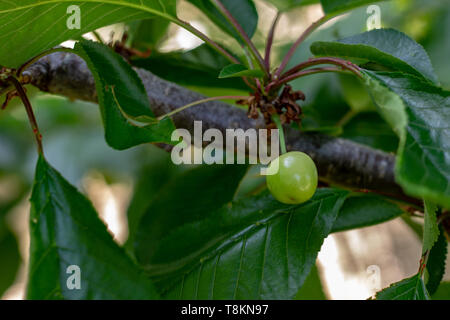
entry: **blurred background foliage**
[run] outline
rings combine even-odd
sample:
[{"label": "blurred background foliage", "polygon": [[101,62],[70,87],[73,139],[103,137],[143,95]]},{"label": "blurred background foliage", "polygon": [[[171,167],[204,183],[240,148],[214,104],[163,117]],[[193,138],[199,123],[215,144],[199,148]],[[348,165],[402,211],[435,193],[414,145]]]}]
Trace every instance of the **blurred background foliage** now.
[{"label": "blurred background foliage", "polygon": [[[100,115],[97,105],[36,92],[33,88],[28,88],[44,140],[45,151],[52,164],[72,183],[88,193],[96,206],[95,192],[89,192],[89,181],[101,180],[104,186],[121,186],[129,192],[119,192],[123,206],[116,210],[123,215],[128,214],[123,233],[115,238],[129,249],[132,239],[126,242],[128,234],[132,237],[141,216],[153,194],[173,177],[187,168],[174,166],[170,160],[170,155],[154,146],[146,145],[120,152],[110,149],[104,140]],[[15,214],[18,207],[26,207],[33,178],[36,155],[34,142],[24,110],[17,99],[0,113],[0,298],[15,281],[24,281],[25,275],[20,275],[20,265],[26,262],[27,238],[17,225],[27,224],[26,216]],[[217,80],[218,71],[227,63],[185,31],[155,19],[100,29],[98,34],[107,42],[113,29],[117,40],[124,30],[128,30],[127,44],[144,52],[151,51],[151,57],[132,60],[136,66],[147,68],[159,76],[207,95],[228,95],[241,94],[245,88],[239,80]],[[292,85],[305,93],[303,131],[319,131],[353,140],[389,152],[395,152],[398,142],[396,136],[376,112],[366,92],[356,80],[348,76],[325,74],[296,80]],[[429,55],[443,87],[450,90],[450,2],[443,0],[397,0],[380,3],[382,26],[395,28],[404,32],[423,45]],[[291,65],[307,59],[311,55],[308,48],[313,41],[336,39],[366,31],[367,7],[362,7],[329,22],[312,35],[296,52]],[[278,62],[301,31],[321,14],[318,4],[291,10],[283,16],[276,34],[274,62]],[[181,17],[189,21],[232,50],[239,53],[239,44],[228,35],[212,25],[196,8],[184,1],[179,1]],[[257,0],[259,23],[254,39],[259,48],[263,49],[266,35],[275,12],[269,1]],[[318,270],[314,269],[297,297],[303,299],[325,299]],[[254,167],[248,173],[239,190],[238,196],[249,194],[264,187],[264,179],[258,176],[258,168]],[[450,298],[449,283],[444,283],[435,295],[440,298]]]}]

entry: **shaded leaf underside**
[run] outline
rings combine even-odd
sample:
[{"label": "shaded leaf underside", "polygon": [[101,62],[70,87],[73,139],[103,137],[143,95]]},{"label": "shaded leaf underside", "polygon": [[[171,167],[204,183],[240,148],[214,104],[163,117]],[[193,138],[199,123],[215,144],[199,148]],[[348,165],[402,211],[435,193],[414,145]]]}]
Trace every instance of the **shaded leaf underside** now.
[{"label": "shaded leaf underside", "polygon": [[[305,280],[315,262],[324,238],[328,235],[348,192],[335,190],[319,190],[312,200],[303,205],[289,208],[273,199],[271,195],[265,193],[256,198],[246,199],[222,208],[212,218],[183,226],[173,232],[161,242],[149,270],[165,298],[198,299],[292,299]],[[193,252],[179,261],[170,260],[171,253],[180,249],[177,244],[193,237],[194,232],[200,233],[204,242],[194,248]]]},{"label": "shaded leaf underside", "polygon": [[[72,186],[40,156],[36,170],[36,180],[31,198],[30,233],[31,237],[28,294],[28,299],[154,299],[159,298],[153,285],[115,242],[89,201]],[[81,271],[81,288],[77,290],[70,290],[66,284],[69,276],[66,272],[67,268],[72,265],[77,265]]]}]

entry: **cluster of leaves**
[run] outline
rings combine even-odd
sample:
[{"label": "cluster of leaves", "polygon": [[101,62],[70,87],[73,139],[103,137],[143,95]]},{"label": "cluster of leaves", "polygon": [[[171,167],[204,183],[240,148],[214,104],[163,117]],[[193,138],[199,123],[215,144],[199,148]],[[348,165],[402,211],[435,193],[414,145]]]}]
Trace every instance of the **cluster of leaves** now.
[{"label": "cluster of leaves", "polygon": [[[125,250],[116,244],[88,200],[72,186],[39,155],[32,197],[30,266],[28,298],[103,299],[156,299],[160,298],[217,299],[290,299],[295,297],[310,273],[324,239],[331,233],[380,223],[399,216],[403,211],[384,198],[370,195],[355,195],[338,188],[322,188],[307,204],[288,206],[278,203],[265,191],[242,198],[235,197],[240,183],[247,171],[247,166],[201,166],[173,176],[151,199],[144,210],[140,207],[130,215],[130,238]],[[450,156],[449,147],[450,93],[440,88],[428,55],[420,45],[400,31],[382,28],[336,41],[317,41],[309,48],[314,56],[344,59],[357,66],[362,81],[347,83],[367,90],[378,112],[398,138],[396,178],[407,194],[425,200],[425,220],[422,263],[417,274],[377,294],[378,299],[425,299],[435,292],[443,276],[447,242],[437,223],[437,212],[450,206]],[[66,17],[67,1],[59,0],[40,2],[28,0],[17,4],[0,0],[0,32],[6,41],[0,46],[0,65],[10,68],[19,68],[29,60],[67,39],[79,39],[82,34],[113,23],[138,20],[129,27],[144,30],[150,25],[158,25],[159,33],[132,37],[129,41],[136,46],[154,46],[166,31],[168,21],[185,27],[207,43],[189,52],[164,54],[158,53],[147,58],[133,59],[132,64],[184,85],[196,85],[246,91],[242,77],[266,84],[271,81],[271,72],[260,58],[249,40],[255,33],[258,20],[256,8],[252,0],[189,0],[213,22],[242,45],[244,54],[231,53],[210,40],[203,34],[176,16],[176,1],[143,0],[138,4],[134,1],[77,1],[84,21],[80,30],[68,30],[62,17]],[[123,150],[145,143],[169,142],[174,126],[170,118],[156,119],[149,104],[144,86],[134,70],[122,57],[103,44],[80,39],[72,51],[84,58],[94,76],[107,143],[114,149]],[[374,1],[350,0],[321,0],[325,21],[343,12]],[[82,290],[67,290],[65,267],[76,263],[83,271]],[[320,1],[271,1],[281,11]],[[35,28],[32,21],[39,21],[41,28]],[[223,5],[233,19],[221,10]]]},{"label": "cluster of leaves", "polygon": [[[140,221],[131,231],[128,247],[133,248],[141,269],[133,264],[127,253],[115,243],[98,218],[90,203],[49,165],[44,158],[40,158],[36,174],[36,183],[32,196],[31,233],[31,260],[28,298],[40,298],[153,299],[157,298],[210,299],[287,299],[294,298],[313,266],[324,239],[330,233],[382,222],[398,216],[403,212],[397,206],[379,197],[368,195],[352,195],[346,191],[335,189],[320,189],[310,202],[298,206],[282,205],[266,192],[234,200],[239,183],[247,171],[247,166],[202,166],[175,174],[155,194],[146,209],[138,209],[129,216]],[[69,262],[80,266],[83,271],[83,286],[81,290],[68,290],[65,284],[67,277],[64,266]],[[196,197],[197,190],[206,186],[201,197]],[[378,211],[383,215],[371,214]],[[358,212],[366,212],[363,217]]]}]

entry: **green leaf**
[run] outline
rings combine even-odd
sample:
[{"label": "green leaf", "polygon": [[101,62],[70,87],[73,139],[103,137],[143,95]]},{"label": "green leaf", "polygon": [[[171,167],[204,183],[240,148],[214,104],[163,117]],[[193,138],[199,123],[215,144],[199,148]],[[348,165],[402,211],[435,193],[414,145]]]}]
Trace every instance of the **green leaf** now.
[{"label": "green leaf", "polygon": [[335,15],[367,4],[379,2],[385,0],[321,0],[321,2],[324,12],[328,15]]},{"label": "green leaf", "polygon": [[241,79],[218,79],[217,75],[221,69],[228,65],[229,61],[207,45],[205,44],[186,52],[174,52],[163,54],[160,53],[154,54],[147,58],[133,59],[131,62],[134,66],[145,69],[166,80],[177,83],[184,86],[192,87],[197,86],[219,88],[229,88],[247,90],[249,89]]},{"label": "green leaf", "polygon": [[437,240],[439,236],[439,227],[438,227],[436,214],[438,209],[437,205],[429,201],[424,200],[424,204],[425,208],[424,227],[423,243],[422,254],[429,250],[431,250],[433,246]]},{"label": "green leaf", "polygon": [[265,0],[269,3],[273,4],[278,10],[282,12],[287,11],[296,7],[308,5],[312,4],[317,3],[320,1],[318,0]]},{"label": "green leaf", "polygon": [[398,138],[392,130],[391,128],[377,112],[364,112],[356,115],[344,126],[343,131],[340,137],[354,141],[374,148],[383,150],[387,152],[395,153],[398,148],[399,142]]},{"label": "green leaf", "polygon": [[[147,209],[140,222],[134,244],[137,258],[141,265],[148,266],[151,262],[159,241],[176,228],[207,216],[233,199],[240,182],[248,169],[248,165],[202,165],[176,176],[160,187],[159,191],[147,205]],[[177,254],[184,256],[186,252],[181,251]]]},{"label": "green leaf", "polygon": [[442,90],[428,82],[411,75],[396,73],[364,71],[365,82],[380,113],[391,126],[400,139],[395,169],[396,179],[407,194],[421,198],[427,199],[445,207],[450,207],[450,152],[449,145],[450,131],[448,127],[450,120],[450,92]]},{"label": "green leaf", "polygon": [[345,74],[338,74],[342,94],[345,100],[351,108],[352,111],[356,113],[375,111],[377,111],[363,83],[353,75]]},{"label": "green leaf", "polygon": [[153,120],[153,115],[144,86],[136,73],[123,58],[104,45],[92,41],[82,40],[76,44],[74,51],[85,59],[94,76],[102,116],[105,129],[105,138],[108,144],[113,148],[120,150],[126,149],[143,143],[156,142],[162,142],[171,143],[171,134],[175,128],[170,118],[166,118],[149,125],[140,127],[130,122],[127,117],[138,119],[142,116]]},{"label": "green leaf", "polygon": [[376,298],[378,300],[429,300],[430,298],[424,283],[421,277],[418,274],[411,277],[391,285],[391,286],[377,293]]},{"label": "green leaf", "polygon": [[[254,34],[257,28],[258,20],[258,14],[254,2],[251,0],[220,0],[222,3],[242,27],[246,34],[251,38]],[[211,0],[187,0],[197,7],[214,23],[224,31],[240,42],[242,42],[240,37],[237,33],[232,25],[222,14],[213,3]]]},{"label": "green leaf", "polygon": [[244,77],[246,76],[260,78],[264,76],[264,74],[261,70],[257,69],[249,69],[245,66],[240,64],[231,64],[233,65],[229,65],[222,69],[219,75],[219,78],[224,79],[222,78]]},{"label": "green leaf", "polygon": [[246,174],[241,181],[238,189],[235,195],[234,200],[236,200],[260,193],[262,189],[266,187],[266,176],[259,174],[262,167],[261,165],[252,165],[249,169]]},{"label": "green leaf", "polygon": [[377,64],[390,69],[400,71],[425,78],[435,83],[438,81],[427,53],[422,46],[403,33],[393,29],[376,29],[364,33],[342,39],[337,42],[327,42],[323,41],[315,42],[311,45],[311,51],[314,55],[323,56],[331,56],[340,57],[346,59],[354,59],[360,64],[369,62]]},{"label": "green leaf", "polygon": [[[145,0],[141,1],[127,0],[107,0],[102,1],[92,0],[79,0],[75,1],[59,0],[36,1],[32,0],[23,0],[16,2],[2,0],[0,4],[0,65],[9,67],[16,68],[29,59],[44,51],[69,39],[78,39],[85,33],[110,24],[148,18],[156,16],[172,21],[176,21],[176,0]],[[74,16],[74,11],[67,12],[71,5],[77,5],[80,10],[80,29],[73,28],[69,29],[68,24]]]},{"label": "green leaf", "polygon": [[446,263],[448,242],[445,236],[445,232],[442,226],[441,226],[439,235],[437,241],[434,245],[430,252],[426,266],[426,276],[427,274],[426,288],[430,295],[433,295],[437,290],[442,280],[446,270]]},{"label": "green leaf", "polygon": [[401,215],[403,212],[397,205],[379,196],[373,195],[359,195],[349,197],[345,200],[344,204],[339,212],[338,216],[334,224],[331,232],[338,232],[377,224],[388,221]]},{"label": "green leaf", "polygon": [[106,46],[97,42],[82,40],[76,44],[75,52],[83,56],[94,70],[98,72],[105,87],[102,91],[114,91],[115,98],[119,101],[120,107],[124,113],[131,117],[136,117],[143,116],[154,117],[153,113],[149,105],[145,89],[141,81],[137,75],[122,57]]},{"label": "green leaf", "polygon": [[[311,52],[303,48],[308,48],[316,41],[326,41],[335,40],[355,34],[355,32],[362,32],[359,30],[365,30],[367,19],[366,8],[361,7],[338,19],[331,25],[325,25],[314,32],[304,41],[302,46],[296,50],[294,55],[287,67],[287,68],[291,68],[299,63],[308,59],[311,57]],[[331,78],[337,78],[337,74],[319,74],[309,77],[301,77],[289,83],[291,84],[295,90],[301,90],[307,94],[307,100],[311,99],[311,92],[319,85]],[[292,42],[287,44],[273,47],[278,56],[284,56],[292,46]],[[330,106],[329,110],[333,110],[332,106]]]},{"label": "green leaf", "polygon": [[[35,182],[31,198],[30,231],[30,258],[28,292],[28,299],[158,299],[154,286],[115,242],[89,201],[63,178],[59,173],[48,164],[44,158],[40,157],[37,164]],[[70,290],[67,285],[68,277],[67,268],[72,265],[79,266],[81,273],[81,290]]]},{"label": "green leaf", "polygon": [[170,22],[169,20],[156,17],[152,19],[148,19],[133,21],[127,24],[128,28],[129,42],[131,47],[136,48],[142,50],[154,49],[160,43],[167,33]]},{"label": "green leaf", "polygon": [[442,282],[439,287],[435,294],[432,296],[433,300],[450,300],[450,282]]},{"label": "green leaf", "polygon": [[254,197],[246,198],[227,204],[202,219],[198,219],[174,229],[159,242],[149,266],[148,271],[166,299],[291,299],[295,297],[315,263],[317,255],[325,238],[329,233],[347,193],[346,191],[329,189],[319,189],[311,200],[304,204],[295,206],[285,205],[277,201],[267,192]]},{"label": "green leaf", "polygon": [[[427,8],[428,13],[424,15],[424,11],[420,10],[410,10],[416,14],[415,24],[424,22],[428,26],[425,28],[420,28],[420,41],[427,51],[436,68],[436,72],[439,79],[445,89],[450,89],[450,65],[448,62],[448,54],[450,51],[450,37],[447,36],[447,30],[450,30],[450,6],[444,1],[436,1],[433,5],[428,7],[422,6],[423,9]],[[404,15],[405,26],[411,26],[411,16]]]},{"label": "green leaf", "polygon": [[[126,247],[131,249],[133,246],[135,236],[139,226],[140,220],[147,210],[149,205],[156,197],[160,189],[184,167],[174,165],[170,158],[170,154],[166,153],[163,157],[150,165],[143,167],[136,175],[136,184],[133,189],[133,196],[130,202],[127,213],[129,235],[127,240]],[[152,155],[152,159],[154,162],[154,155]]]},{"label": "green leaf", "polygon": [[327,132],[331,134],[335,133],[339,134],[343,131],[339,124],[339,123],[351,110],[349,106],[342,95],[342,91],[337,80],[337,77],[332,76],[325,79],[313,89],[309,93],[305,105],[302,105],[302,110],[304,114],[304,118],[302,121],[302,126],[301,130],[308,131],[316,131]]},{"label": "green leaf", "polygon": [[304,283],[300,289],[295,296],[295,300],[327,300],[326,294],[325,294],[317,265],[314,265]]}]

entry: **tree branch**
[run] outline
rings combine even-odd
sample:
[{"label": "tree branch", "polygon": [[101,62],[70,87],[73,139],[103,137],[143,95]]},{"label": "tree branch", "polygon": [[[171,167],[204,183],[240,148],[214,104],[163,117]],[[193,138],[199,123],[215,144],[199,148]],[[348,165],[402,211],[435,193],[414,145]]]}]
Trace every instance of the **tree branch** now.
[{"label": "tree branch", "polygon": [[[395,156],[340,138],[331,137],[316,133],[305,133],[286,127],[287,149],[302,151],[310,155],[316,163],[322,180],[335,184],[354,189],[366,189],[392,196],[396,198],[415,203],[418,202],[404,195],[399,185],[395,182],[394,175]],[[96,102],[97,98],[94,80],[84,61],[74,54],[62,52],[56,52],[45,57],[34,64],[23,73],[31,76],[33,85],[46,92],[62,95],[68,98]],[[203,129],[216,128],[223,132],[230,128],[241,128],[245,130],[251,128],[265,128],[263,119],[254,120],[248,118],[245,111],[221,102],[213,101],[183,111],[173,116],[174,123],[179,128],[184,128],[193,132],[194,120],[201,120],[203,124]],[[204,98],[204,96],[170,82],[163,80],[143,69],[135,69],[145,86],[153,111],[157,117],[190,103]]]}]

